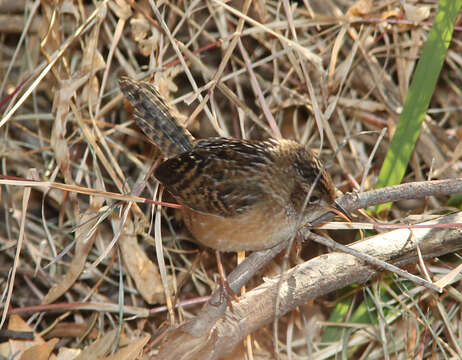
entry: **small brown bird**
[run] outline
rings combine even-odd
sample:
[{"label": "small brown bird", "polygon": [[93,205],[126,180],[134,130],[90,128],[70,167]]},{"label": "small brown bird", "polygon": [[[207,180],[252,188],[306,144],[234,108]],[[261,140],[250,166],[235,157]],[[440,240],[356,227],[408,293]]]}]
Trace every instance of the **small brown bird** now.
[{"label": "small brown bird", "polygon": [[185,224],[197,240],[204,245],[220,251],[250,251],[270,248],[296,234],[300,226],[313,221],[323,214],[332,210],[335,196],[335,188],[327,171],[321,171],[322,165],[310,149],[291,140],[273,139],[262,141],[243,140],[228,138],[210,138],[196,141],[188,130],[179,124],[160,95],[152,85],[146,82],[137,82],[124,77],[120,81],[121,90],[133,106],[135,118],[139,126],[152,142],[163,152],[167,159],[155,169],[154,175],[183,206]]}]

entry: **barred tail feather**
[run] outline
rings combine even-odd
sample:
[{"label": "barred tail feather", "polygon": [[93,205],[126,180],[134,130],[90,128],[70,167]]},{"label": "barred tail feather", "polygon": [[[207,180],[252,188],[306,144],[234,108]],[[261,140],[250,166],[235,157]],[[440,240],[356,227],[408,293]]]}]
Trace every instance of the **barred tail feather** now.
[{"label": "barred tail feather", "polygon": [[163,152],[166,157],[171,157],[192,149],[194,138],[186,128],[179,124],[175,117],[173,116],[169,107],[155,88],[150,83],[144,82],[137,82],[126,77],[122,77],[119,81],[120,87],[123,93],[133,106],[135,118],[139,126],[149,139]]}]

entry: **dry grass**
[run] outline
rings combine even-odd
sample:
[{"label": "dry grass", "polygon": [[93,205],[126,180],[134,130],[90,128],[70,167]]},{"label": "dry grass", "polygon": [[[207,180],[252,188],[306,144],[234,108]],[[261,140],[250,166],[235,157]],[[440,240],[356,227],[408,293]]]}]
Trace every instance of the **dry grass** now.
[{"label": "dry grass", "polygon": [[[59,337],[58,348],[82,349],[92,343],[91,353],[104,357],[119,338],[119,346],[130,344],[117,358],[131,358],[147,343],[146,333],[154,339],[167,327],[193,317],[217,285],[214,253],[198,248],[191,240],[175,210],[155,207],[143,200],[161,199],[160,189],[150,175],[159,154],[144,138],[131,117],[131,111],[117,87],[121,75],[151,80],[175,107],[195,137],[226,136],[258,139],[281,135],[310,145],[324,160],[334,158],[330,173],[342,192],[373,188],[408,91],[412,75],[436,11],[437,3],[406,4],[402,1],[287,1],[178,2],[118,1],[87,2],[11,1],[0,1],[1,76],[0,163],[2,179],[0,218],[0,248],[2,305],[28,321],[31,330],[47,339]],[[352,287],[302,306],[280,319],[276,340],[269,325],[258,330],[232,357],[272,358],[275,341],[282,358],[347,356],[351,358],[462,357],[461,284],[455,281],[442,295],[415,292],[415,288],[388,276],[372,281],[369,287]],[[404,182],[461,177],[461,29],[457,28]],[[401,220],[409,216],[438,213],[448,208],[448,197],[401,201],[388,212],[387,220]],[[429,273],[436,279],[458,266],[459,254],[426,260]],[[248,289],[280,271],[280,258],[249,284]],[[295,264],[326,250],[309,247],[291,257]],[[30,328],[10,312],[10,329],[25,330]],[[223,255],[227,273],[237,265],[234,254]],[[354,239],[356,233],[333,233],[333,238]],[[155,343],[144,348],[146,358],[157,352]],[[11,350],[20,348],[25,341],[13,341]],[[451,205],[460,206],[460,199],[453,197]],[[351,136],[366,130],[376,131],[360,136]],[[41,181],[34,184],[13,177]],[[335,153],[344,138],[347,145]],[[43,344],[33,351],[46,351]],[[408,271],[423,271],[418,265]],[[371,163],[368,156],[377,148]]]}]

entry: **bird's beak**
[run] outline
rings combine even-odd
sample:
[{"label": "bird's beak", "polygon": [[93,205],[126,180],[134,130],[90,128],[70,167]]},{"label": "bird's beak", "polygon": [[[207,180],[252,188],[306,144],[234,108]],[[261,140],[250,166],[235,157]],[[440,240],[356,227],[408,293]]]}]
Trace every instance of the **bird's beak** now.
[{"label": "bird's beak", "polygon": [[336,202],[334,202],[334,205],[326,207],[326,212],[322,215],[312,221],[308,224],[312,227],[319,225],[324,222],[329,220],[332,217],[327,214],[330,212],[335,214],[346,220],[347,222],[351,222],[351,216],[349,212]]},{"label": "bird's beak", "polygon": [[347,210],[342,206],[336,202],[334,202],[334,207],[336,211],[331,211],[333,212],[339,216],[350,222],[352,221],[352,219],[351,215],[348,210]]}]

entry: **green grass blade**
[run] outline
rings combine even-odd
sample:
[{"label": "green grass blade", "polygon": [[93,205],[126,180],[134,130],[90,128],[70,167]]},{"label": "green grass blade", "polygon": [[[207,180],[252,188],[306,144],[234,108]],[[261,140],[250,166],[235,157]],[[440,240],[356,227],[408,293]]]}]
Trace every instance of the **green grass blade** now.
[{"label": "green grass blade", "polygon": [[[420,133],[421,127],[443,64],[452,36],[455,21],[462,4],[462,0],[441,0],[435,17],[433,26],[429,33],[421,56],[416,68],[410,88],[389,149],[381,169],[376,187],[379,188],[399,184],[404,177],[409,160]],[[377,206],[377,213],[390,207],[391,203]]]}]

